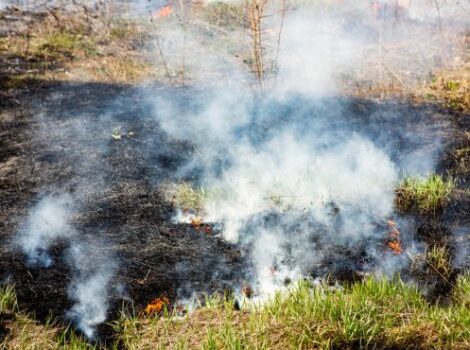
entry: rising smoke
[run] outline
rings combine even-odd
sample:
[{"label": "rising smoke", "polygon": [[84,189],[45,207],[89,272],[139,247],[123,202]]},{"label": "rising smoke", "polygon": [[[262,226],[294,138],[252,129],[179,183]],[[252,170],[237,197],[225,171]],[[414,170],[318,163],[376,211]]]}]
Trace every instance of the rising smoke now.
[{"label": "rising smoke", "polygon": [[26,223],[19,233],[16,242],[27,256],[28,262],[34,266],[49,268],[53,265],[54,261],[48,251],[51,246],[59,241],[67,243],[70,247],[66,255],[66,259],[73,274],[71,283],[68,292],[69,296],[75,303],[66,315],[87,337],[93,338],[96,327],[107,319],[109,285],[116,268],[114,259],[107,255],[97,239],[91,243],[80,237],[79,232],[72,226],[71,221],[73,214],[78,212],[74,204],[78,200],[67,194],[46,196],[32,208]]},{"label": "rising smoke", "polygon": [[[223,223],[223,237],[246,248],[253,265],[253,284],[261,294],[272,292],[292,280],[308,274],[322,259],[328,258],[330,247],[335,244],[350,246],[370,239],[369,255],[382,260],[385,255],[371,246],[385,235],[383,224],[393,216],[394,188],[403,172],[423,174],[433,170],[440,140],[435,140],[430,153],[415,149],[402,150],[401,159],[396,158],[397,141],[384,130],[376,130],[383,120],[406,119],[406,115],[393,115],[386,112],[368,124],[365,120],[352,120],[349,102],[341,98],[336,78],[338,73],[364,69],[364,56],[377,50],[377,43],[389,36],[394,40],[392,33],[380,33],[384,30],[396,30],[378,23],[363,7],[351,5],[339,13],[303,7],[289,11],[283,28],[276,81],[269,92],[253,96],[240,79],[224,81],[224,86],[212,87],[211,92],[200,97],[196,108],[182,109],[179,101],[166,97],[151,97],[155,102],[155,113],[160,125],[170,136],[196,143],[197,155],[191,164],[179,169],[179,175],[183,177],[194,171],[202,172],[200,183],[206,191],[220,194],[206,200],[203,216],[206,221]],[[404,265],[406,258],[398,259],[390,255],[387,261],[369,268],[382,269],[387,276]],[[408,132],[396,123],[392,131],[404,138]],[[188,71],[204,69],[199,59]],[[166,46],[168,57],[177,56]],[[190,42],[188,50],[201,42]],[[279,23],[278,17],[267,24]],[[267,47],[276,47],[268,42]]]},{"label": "rising smoke", "polygon": [[59,239],[69,239],[76,233],[69,222],[73,213],[73,202],[71,196],[67,194],[60,195],[52,195],[46,196],[42,199],[32,208],[24,226],[20,230],[18,235],[17,242],[28,257],[28,261],[32,264],[38,264],[45,267],[49,266],[54,262],[48,252],[49,247]]},{"label": "rising smoke", "polygon": [[[108,303],[109,291],[111,290],[110,283],[116,269],[115,260],[107,256],[103,247],[95,247],[93,248],[85,246],[83,242],[73,242],[68,253],[68,259],[73,270],[73,282],[69,287],[68,293],[71,300],[76,302],[67,313],[67,317],[72,320],[81,331],[89,338],[93,338],[96,328],[107,319]],[[92,243],[96,246],[96,241]]]}]

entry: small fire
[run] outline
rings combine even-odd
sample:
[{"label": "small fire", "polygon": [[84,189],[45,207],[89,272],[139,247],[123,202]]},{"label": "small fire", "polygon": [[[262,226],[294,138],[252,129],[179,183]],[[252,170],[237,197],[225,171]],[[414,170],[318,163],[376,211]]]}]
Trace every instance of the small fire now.
[{"label": "small fire", "polygon": [[151,303],[149,303],[145,309],[145,313],[148,315],[161,313],[163,310],[165,306],[169,305],[169,299],[165,297],[160,297],[162,298],[158,298],[154,299]]},{"label": "small fire", "polygon": [[209,225],[204,223],[202,218],[198,216],[196,216],[191,219],[191,223],[194,228],[199,231],[201,231],[207,234],[211,234],[212,232],[212,227]]},{"label": "small fire", "polygon": [[194,228],[199,228],[203,222],[202,218],[198,216],[196,216],[191,219],[191,223]]},{"label": "small fire", "polygon": [[388,247],[397,255],[402,253],[403,249],[401,245],[400,232],[397,227],[397,224],[392,220],[388,220],[389,232],[389,236],[386,242],[387,247]]},{"label": "small fire", "polygon": [[173,11],[171,5],[167,5],[155,11],[154,16],[155,17],[159,18],[162,17],[168,17]]}]

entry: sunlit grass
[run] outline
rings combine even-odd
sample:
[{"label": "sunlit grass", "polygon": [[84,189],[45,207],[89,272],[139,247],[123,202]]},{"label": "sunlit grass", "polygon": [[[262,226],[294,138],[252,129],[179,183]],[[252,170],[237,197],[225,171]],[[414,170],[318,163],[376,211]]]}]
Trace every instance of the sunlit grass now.
[{"label": "sunlit grass", "polygon": [[14,288],[11,286],[4,286],[0,287],[0,312],[13,311],[17,304],[16,301],[16,296],[14,292]]},{"label": "sunlit grass", "polygon": [[[460,275],[456,282],[451,303],[445,306],[429,303],[414,286],[407,285],[398,278],[391,280],[373,278],[341,288],[330,288],[326,285],[315,286],[304,280],[286,292],[279,292],[264,304],[253,305],[237,310],[228,295],[208,298],[204,306],[190,314],[179,316],[174,312],[167,311],[161,317],[123,314],[114,324],[117,339],[120,345],[127,349],[306,349],[406,348],[441,349],[470,348],[470,275]],[[12,287],[0,288],[0,305],[2,312],[16,310],[8,333],[0,343],[1,349],[90,349],[97,348],[72,332],[50,322],[43,325],[16,309],[15,297]]]},{"label": "sunlit grass", "polygon": [[229,199],[233,197],[234,194],[225,189],[217,189],[215,188],[207,189],[201,186],[195,186],[188,182],[179,182],[177,183],[171,183],[163,185],[161,189],[166,200],[172,203],[176,208],[187,209],[193,209],[198,211],[202,211],[206,205],[210,202]]},{"label": "sunlit grass", "polygon": [[454,188],[454,182],[450,179],[444,180],[442,176],[434,174],[426,178],[410,177],[404,178],[396,190],[396,205],[399,210],[403,212],[414,211],[421,213],[434,213],[444,208],[447,204],[450,196]]},{"label": "sunlit grass", "polygon": [[0,349],[11,350],[22,350],[26,349],[30,350],[59,349],[77,350],[82,349],[94,349],[95,347],[81,337],[78,336],[72,331],[59,326],[54,322],[50,320],[42,324],[38,322],[30,315],[22,311],[18,308],[16,295],[12,286],[0,286],[0,326],[5,329],[0,328],[4,332],[0,338]]},{"label": "sunlit grass", "polygon": [[470,311],[469,306],[470,280],[468,276],[462,276],[457,282],[453,304],[449,306],[440,306],[429,304],[415,287],[406,285],[398,279],[392,281],[370,279],[341,289],[330,289],[325,286],[313,288],[309,282],[301,282],[288,293],[279,293],[263,306],[238,312],[228,303],[221,304],[216,308],[196,310],[192,315],[179,319],[172,318],[152,319],[133,317],[123,317],[117,328],[124,345],[130,349],[148,349],[152,348],[169,349],[187,348],[198,349],[327,349],[336,348],[349,349],[361,347],[366,348],[428,348],[443,349],[464,348],[470,346]]}]

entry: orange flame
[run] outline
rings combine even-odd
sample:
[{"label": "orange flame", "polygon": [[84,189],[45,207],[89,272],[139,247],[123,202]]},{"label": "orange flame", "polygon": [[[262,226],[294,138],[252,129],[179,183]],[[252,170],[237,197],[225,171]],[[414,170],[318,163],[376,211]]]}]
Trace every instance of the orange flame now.
[{"label": "orange flame", "polygon": [[149,303],[145,309],[145,313],[149,315],[159,313],[163,311],[164,307],[168,305],[169,303],[169,299],[165,297],[160,297],[162,298],[158,298],[154,299],[151,303]]},{"label": "orange flame", "polygon": [[203,219],[200,217],[194,217],[191,219],[191,223],[194,228],[199,231],[205,232],[207,234],[211,234],[212,232],[212,228],[210,225],[206,224],[203,223]]},{"label": "orange flame", "polygon": [[198,228],[202,225],[202,218],[200,217],[194,217],[191,219],[191,223],[193,227],[197,229]]},{"label": "orange flame", "polygon": [[161,8],[156,11],[155,12],[154,16],[157,17],[166,17],[170,15],[173,11],[173,10],[171,6],[172,5],[168,5]]},{"label": "orange flame", "polygon": [[402,253],[403,249],[401,245],[400,232],[396,224],[393,220],[388,220],[388,225],[390,230],[389,233],[389,237],[386,242],[387,247],[391,249],[392,250],[394,254],[398,255]]}]

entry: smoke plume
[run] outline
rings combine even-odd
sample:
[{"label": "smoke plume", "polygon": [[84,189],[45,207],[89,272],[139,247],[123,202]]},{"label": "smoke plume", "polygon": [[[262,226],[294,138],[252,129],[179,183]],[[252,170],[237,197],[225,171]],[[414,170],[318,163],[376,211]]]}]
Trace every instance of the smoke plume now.
[{"label": "smoke plume", "polygon": [[24,226],[19,233],[17,241],[23,251],[28,256],[28,261],[32,264],[38,264],[47,267],[53,263],[53,260],[48,253],[48,249],[57,239],[67,239],[73,236],[75,232],[71,226],[69,221],[73,213],[73,205],[72,198],[67,194],[50,195],[43,198],[32,208]]}]

